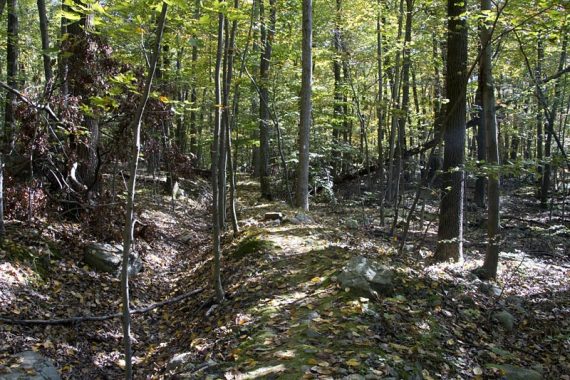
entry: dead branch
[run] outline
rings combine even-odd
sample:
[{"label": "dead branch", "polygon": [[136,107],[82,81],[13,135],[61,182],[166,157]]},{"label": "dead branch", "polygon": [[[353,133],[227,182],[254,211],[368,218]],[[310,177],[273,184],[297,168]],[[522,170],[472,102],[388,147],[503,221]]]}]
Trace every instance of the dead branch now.
[{"label": "dead branch", "polygon": [[[122,317],[123,313],[116,313],[112,314],[95,316],[79,316],[67,318],[42,320],[28,319],[30,320],[22,320],[0,317],[0,322],[17,325],[75,325],[83,322],[96,321],[103,321]],[[139,314],[144,314],[157,308],[179,302],[202,292],[205,288],[198,288],[198,289],[176,296],[167,300],[152,304],[144,308],[136,309],[130,311],[130,315]]]},{"label": "dead branch", "polygon": [[0,86],[9,92],[15,95],[28,105],[36,109],[41,111],[45,111],[55,122],[60,123],[59,119],[55,113],[48,104],[38,104],[34,102],[29,99],[23,94],[0,80]]}]

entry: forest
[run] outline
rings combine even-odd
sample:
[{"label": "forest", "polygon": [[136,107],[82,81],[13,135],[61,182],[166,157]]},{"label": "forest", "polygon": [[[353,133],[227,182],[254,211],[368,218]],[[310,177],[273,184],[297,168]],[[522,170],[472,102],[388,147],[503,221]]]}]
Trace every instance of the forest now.
[{"label": "forest", "polygon": [[0,380],[119,379],[566,379],[570,379],[570,61],[568,54],[570,4],[564,0],[57,0],[0,0]]}]

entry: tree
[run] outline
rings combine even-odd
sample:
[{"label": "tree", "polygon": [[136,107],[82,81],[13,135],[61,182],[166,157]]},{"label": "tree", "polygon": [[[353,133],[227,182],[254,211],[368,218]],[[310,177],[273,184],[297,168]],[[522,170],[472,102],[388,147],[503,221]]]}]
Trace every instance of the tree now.
[{"label": "tree", "polygon": [[488,180],[488,238],[486,254],[482,269],[485,278],[496,278],[499,256],[500,238],[499,211],[500,185],[498,134],[495,107],[494,82],[492,72],[492,23],[488,16],[491,11],[491,0],[481,0],[481,10],[486,16],[481,26],[480,39],[482,52],[480,59],[480,74],[482,109],[481,129],[484,125],[485,130],[487,163],[489,167]]},{"label": "tree", "polygon": [[464,153],[466,130],[467,43],[466,1],[448,0],[447,57],[446,92],[449,100],[447,111],[444,135],[444,155],[442,181],[442,195],[439,214],[438,242],[434,260],[440,262],[449,260],[458,261],[463,260],[463,211],[464,189]]},{"label": "tree", "polygon": [[[7,84],[12,88],[17,88],[18,80],[18,65],[19,49],[18,45],[19,33],[18,4],[18,0],[7,0],[8,21],[7,26],[7,46],[6,53],[7,75]],[[13,147],[15,130],[15,109],[16,95],[11,92],[7,92],[6,96],[5,105],[3,140],[4,145],[3,150],[7,148],[7,152]]]},{"label": "tree", "polygon": [[309,144],[311,123],[312,101],[312,15],[312,0],[303,0],[302,31],[303,36],[302,43],[302,76],[301,93],[300,118],[298,144],[299,163],[298,164],[296,190],[296,206],[306,211],[309,209],[308,192],[309,168]]},{"label": "tree", "polygon": [[220,206],[220,191],[225,190],[220,188],[219,174],[222,169],[220,164],[221,150],[226,148],[221,144],[222,124],[222,114],[223,110],[222,101],[222,89],[221,76],[224,45],[224,32],[225,16],[220,10],[218,16],[217,43],[216,57],[214,73],[215,93],[214,135],[212,146],[212,158],[211,169],[213,200],[212,214],[213,226],[212,230],[213,236],[213,252],[214,256],[213,267],[213,283],[217,299],[221,302],[224,298],[224,292],[221,280],[221,244],[222,214],[225,214],[225,210]]},{"label": "tree", "polygon": [[270,149],[269,143],[270,139],[270,118],[269,95],[269,74],[272,51],[272,47],[275,30],[276,16],[276,11],[275,0],[270,0],[269,21],[268,25],[265,20],[264,0],[259,0],[261,23],[261,43],[262,49],[259,68],[260,75],[259,80],[259,105],[260,123],[259,128],[260,146],[259,150],[260,158],[260,174],[261,196],[266,199],[271,199],[271,187],[269,173]]},{"label": "tree", "polygon": [[42,54],[44,70],[44,78],[46,82],[46,86],[50,86],[53,77],[51,65],[51,60],[47,51],[50,47],[49,40],[48,26],[49,26],[47,17],[46,10],[45,0],[37,0],[37,4],[40,24],[41,41],[43,52]]},{"label": "tree", "polygon": [[162,2],[162,9],[159,17],[155,42],[149,69],[141,99],[137,107],[133,121],[131,126],[134,131],[134,141],[130,164],[130,174],[128,188],[128,194],[125,220],[121,280],[122,293],[123,329],[123,333],[125,356],[125,379],[130,380],[133,376],[131,339],[130,334],[131,323],[130,316],[129,275],[129,262],[133,240],[134,220],[134,212],[135,194],[137,171],[141,147],[141,128],[142,120],[146,105],[149,98],[152,84],[161,50],[161,43],[165,25],[168,6],[168,2]]}]

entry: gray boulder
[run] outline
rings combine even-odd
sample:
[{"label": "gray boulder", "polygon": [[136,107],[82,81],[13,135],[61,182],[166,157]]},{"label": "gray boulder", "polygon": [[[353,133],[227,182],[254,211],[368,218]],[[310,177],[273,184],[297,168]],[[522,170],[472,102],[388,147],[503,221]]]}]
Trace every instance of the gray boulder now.
[{"label": "gray boulder", "polygon": [[0,372],[0,380],[60,380],[61,378],[57,370],[51,360],[34,351],[25,351],[14,355],[13,359],[14,363],[8,367],[4,367]]},{"label": "gray boulder", "polygon": [[[122,256],[123,248],[122,244],[94,243],[85,246],[84,257],[84,261],[94,269],[103,272],[110,273],[116,276],[120,276],[122,263]],[[135,254],[132,251],[129,257],[129,275],[136,275],[142,268],[142,260]]]},{"label": "gray boulder", "polygon": [[180,353],[173,356],[169,362],[167,366],[167,370],[187,371],[191,371],[196,367],[190,360],[193,358],[192,353],[188,352]]},{"label": "gray boulder", "polygon": [[295,217],[289,218],[285,221],[292,223],[291,224],[297,225],[306,224],[310,224],[314,223],[313,219],[309,216],[303,213],[299,213],[294,216]]},{"label": "gray boulder", "polygon": [[514,325],[515,319],[513,315],[507,311],[503,310],[502,311],[495,313],[494,316],[495,320],[507,331],[511,331],[514,329]]},{"label": "gray boulder", "polygon": [[358,293],[369,294],[377,293],[381,295],[390,295],[393,291],[393,284],[392,280],[393,274],[392,270],[363,256],[359,256],[351,258],[337,279],[343,288],[348,288]]},{"label": "gray boulder", "polygon": [[359,227],[359,222],[354,219],[347,219],[345,222],[346,227],[350,229],[358,229]]}]

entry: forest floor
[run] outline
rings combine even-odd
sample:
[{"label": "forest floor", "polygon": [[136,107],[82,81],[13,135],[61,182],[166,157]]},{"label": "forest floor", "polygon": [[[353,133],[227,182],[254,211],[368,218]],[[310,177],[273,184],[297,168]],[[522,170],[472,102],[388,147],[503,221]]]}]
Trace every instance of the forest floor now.
[{"label": "forest floor", "polygon": [[[146,269],[131,280],[133,308],[142,307],[197,289],[205,289],[194,297],[133,317],[135,379],[218,379],[467,379],[518,378],[570,379],[570,225],[538,209],[524,189],[509,190],[502,203],[504,237],[499,274],[496,282],[481,282],[470,272],[483,262],[485,228],[479,210],[467,213],[465,263],[426,266],[435,244],[437,203],[430,200],[412,224],[409,241],[399,253],[399,235],[390,236],[380,222],[378,208],[359,201],[341,200],[337,203],[315,204],[307,215],[300,215],[284,203],[259,201],[257,184],[244,178],[239,184],[238,210],[241,227],[240,236],[224,238],[223,281],[227,298],[222,304],[214,302],[210,284],[211,262],[209,200],[207,184],[198,180],[181,183],[189,195],[173,202],[146,187],[138,197],[140,221],[150,227],[137,242]],[[77,223],[51,218],[29,224],[8,222],[8,242],[0,251],[0,316],[16,319],[49,319],[82,315],[100,315],[120,312],[119,278],[96,272],[82,262],[83,246],[94,239]],[[64,379],[117,379],[122,377],[122,332],[119,318],[104,321],[49,326],[0,323],[0,369],[14,365],[12,354],[26,350],[38,351],[53,360]],[[341,288],[336,279],[349,259],[361,255],[393,269],[394,294],[388,297],[362,296]],[[283,212],[285,222],[263,221],[265,212]]]}]

